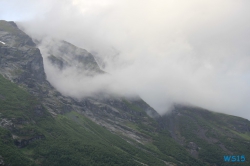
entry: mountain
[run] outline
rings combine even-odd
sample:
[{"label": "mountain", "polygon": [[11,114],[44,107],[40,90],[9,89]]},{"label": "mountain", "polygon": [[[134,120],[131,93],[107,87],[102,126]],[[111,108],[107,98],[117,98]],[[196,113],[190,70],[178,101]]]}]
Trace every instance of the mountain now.
[{"label": "mountain", "polygon": [[[180,105],[175,105],[173,110],[170,114],[162,116],[160,120],[160,125],[162,129],[166,129],[169,133],[172,138],[186,149],[194,158],[198,158],[209,163],[215,163],[218,165],[228,165],[221,159],[223,155],[244,155],[248,158],[250,150],[250,124],[248,120],[241,118],[229,115],[213,112],[197,107],[186,106]],[[235,164],[239,166],[239,163]]]},{"label": "mountain", "polygon": [[[231,163],[223,161],[225,155],[245,156],[246,161],[239,163],[243,165],[249,165],[250,151],[250,122],[246,119],[213,112],[200,108],[175,104],[171,113],[161,116],[151,107],[137,96],[133,99],[111,95],[104,97],[86,97],[81,100],[62,95],[47,81],[44,69],[43,58],[37,46],[29,36],[19,29],[15,23],[1,20],[0,25],[0,151],[0,165],[61,165],[77,165],[151,165],[155,166],[168,165],[238,165],[239,162]],[[51,64],[61,70],[74,66],[82,73],[92,77],[98,74],[107,74],[100,69],[93,56],[85,50],[77,47],[65,41],[59,41],[55,40],[52,48],[49,42],[46,48],[47,57]]]},{"label": "mountain", "polygon": [[60,70],[64,70],[71,67],[75,67],[80,74],[84,74],[88,76],[91,76],[99,74],[104,74],[105,72],[100,69],[93,55],[88,52],[85,50],[77,47],[65,41],[61,40],[52,39],[45,42],[43,42],[44,51],[48,56],[47,55],[48,60]]}]

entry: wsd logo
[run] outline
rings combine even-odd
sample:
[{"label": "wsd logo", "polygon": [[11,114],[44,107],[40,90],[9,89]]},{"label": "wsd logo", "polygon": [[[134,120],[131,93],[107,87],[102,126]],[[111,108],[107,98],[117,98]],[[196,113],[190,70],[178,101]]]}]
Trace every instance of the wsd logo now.
[{"label": "wsd logo", "polygon": [[227,162],[245,162],[245,160],[246,160],[244,155],[239,155],[235,156],[232,155],[228,156],[224,156],[224,161]]}]

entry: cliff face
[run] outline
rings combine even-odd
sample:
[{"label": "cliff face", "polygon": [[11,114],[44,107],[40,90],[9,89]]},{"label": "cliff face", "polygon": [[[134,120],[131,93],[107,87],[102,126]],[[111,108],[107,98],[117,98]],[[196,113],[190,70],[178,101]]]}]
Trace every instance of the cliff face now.
[{"label": "cliff face", "polygon": [[43,42],[43,50],[42,48],[43,53],[47,55],[48,60],[59,69],[62,70],[72,67],[76,68],[76,72],[89,76],[93,76],[99,74],[104,74],[105,72],[101,70],[96,61],[93,55],[88,52],[85,50],[77,47],[65,41],[53,39]]},{"label": "cliff face", "polygon": [[[27,90],[33,95],[39,98],[44,107],[54,116],[63,113],[71,111],[76,111],[85,115],[101,125],[105,126],[110,130],[115,132],[130,133],[126,136],[131,136],[131,138],[139,140],[144,139],[136,136],[138,132],[134,132],[124,124],[131,122],[141,121],[142,117],[150,119],[149,115],[152,117],[159,117],[158,113],[152,108],[140,99],[138,98],[132,101],[116,97],[101,98],[85,98],[80,101],[72,98],[63,96],[46,80],[46,76],[44,70],[43,59],[40,51],[30,37],[18,28],[14,22],[0,21],[0,39],[4,44],[0,44],[0,72],[3,76]],[[53,43],[47,43],[46,49],[49,61],[57,67],[62,70],[68,67],[77,66],[78,71],[85,73],[87,72],[88,76],[92,76],[96,74],[104,74],[104,72],[100,69],[93,56],[85,50],[77,47],[67,42],[63,41],[54,40]],[[139,109],[135,109],[131,106],[137,106]]]},{"label": "cliff face", "polygon": [[43,65],[43,60],[39,50],[34,43],[31,38],[19,29],[14,22],[0,21],[0,39],[3,43],[0,46],[0,53],[1,57],[0,62],[0,73],[12,81],[25,86],[34,88],[36,85],[31,82],[36,82],[41,84],[45,82],[46,78]]},{"label": "cliff face", "polygon": [[[43,59],[41,55],[40,51],[30,37],[23,32],[18,28],[14,22],[0,21],[0,39],[3,43],[0,46],[0,73],[6,78],[17,84],[27,90],[33,95],[37,97],[50,112],[55,115],[63,111],[64,105],[59,106],[58,104],[63,102],[67,99],[60,95],[60,93],[55,90],[46,79],[46,76],[44,70]],[[58,98],[53,96],[61,96]],[[51,108],[53,104],[53,109]]]}]

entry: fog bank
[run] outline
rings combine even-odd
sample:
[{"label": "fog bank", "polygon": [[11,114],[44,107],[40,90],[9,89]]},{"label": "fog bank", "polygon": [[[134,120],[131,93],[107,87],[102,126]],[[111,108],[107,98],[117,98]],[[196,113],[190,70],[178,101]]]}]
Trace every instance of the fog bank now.
[{"label": "fog bank", "polygon": [[[71,1],[47,0],[36,2],[29,0],[18,2],[10,0],[0,12],[1,19],[11,18],[24,28],[26,32],[35,39],[42,40],[48,36],[68,41],[93,53],[103,70],[111,74],[92,78],[82,77],[72,68],[60,74],[45,60],[45,67],[48,80],[63,93],[78,97],[90,95],[99,91],[106,91],[116,94],[121,94],[130,96],[134,93],[139,95],[160,113],[166,112],[173,102],[192,104],[212,110],[240,116],[250,119],[250,37],[250,9],[249,11],[250,1],[244,0],[218,0],[214,1],[208,0],[201,1],[197,0],[186,1],[182,0],[160,0],[156,1],[148,0],[140,0],[136,1],[128,0],[75,0]],[[46,58],[46,50],[42,55]],[[44,48],[41,43],[40,48]]]}]

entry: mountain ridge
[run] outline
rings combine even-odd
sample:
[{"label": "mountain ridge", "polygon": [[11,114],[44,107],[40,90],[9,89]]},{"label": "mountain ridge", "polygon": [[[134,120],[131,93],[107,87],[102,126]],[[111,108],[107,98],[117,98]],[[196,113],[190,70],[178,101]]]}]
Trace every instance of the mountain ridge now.
[{"label": "mountain ridge", "polygon": [[[37,71],[43,74],[41,78],[35,78],[39,75],[31,73],[36,70],[34,68],[28,69],[29,73],[25,74],[14,75],[13,73],[1,66],[1,71],[3,75],[9,75],[13,77],[15,76],[18,77],[14,79],[8,78],[22,86],[26,87],[32,94],[37,94],[45,107],[50,112],[54,115],[72,110],[83,113],[90,118],[103,125],[110,126],[110,125],[100,119],[96,120],[98,116],[110,116],[112,119],[113,115],[112,113],[117,114],[117,109],[120,114],[117,115],[121,120],[125,120],[132,117],[129,112],[120,111],[123,110],[129,110],[129,109],[126,103],[123,103],[122,99],[115,99],[111,97],[110,99],[95,99],[90,97],[83,100],[79,101],[75,99],[61,95],[60,92],[56,91],[50,84],[46,79],[44,70],[43,65],[42,57],[38,48],[32,48],[37,51],[35,55],[40,58],[39,60],[40,64],[36,66],[38,66]],[[10,61],[11,66],[16,63],[17,68],[25,71],[26,65],[19,65],[20,61]],[[28,55],[28,59],[23,63],[31,63],[39,61],[37,60],[33,60],[34,56]],[[32,50],[29,48],[21,47],[21,50],[17,50],[15,52],[25,50]],[[157,114],[151,107],[147,106],[154,114]],[[8,41],[4,48],[13,48],[8,46]],[[111,103],[116,102],[113,106],[109,104],[104,103]],[[18,39],[18,37],[15,32],[14,37]],[[117,126],[118,129],[123,130],[120,126]],[[1,36],[1,40],[5,41],[5,39]],[[33,80],[26,82],[27,79]],[[136,114],[133,110],[132,115]],[[21,46],[24,44],[17,43]],[[21,32],[21,30],[15,30]],[[103,105],[101,107],[97,105]],[[94,110],[96,111],[91,111],[90,109]],[[14,55],[13,60],[15,57],[15,53]],[[14,68],[13,66],[9,68]],[[20,36],[23,37],[23,35]]]},{"label": "mountain ridge", "polygon": [[[0,41],[7,44],[0,44],[0,144],[0,163],[7,163],[1,165],[160,165],[235,165],[239,163],[230,163],[224,162],[223,155],[245,155],[246,161],[241,165],[248,165],[250,156],[250,122],[242,118],[215,113],[201,108],[181,105],[175,105],[170,113],[161,116],[145,102],[139,98],[131,99],[112,96],[105,98],[88,97],[80,100],[64,96],[47,82],[44,70],[43,58],[40,51],[30,37],[23,32],[12,22],[0,21]],[[7,153],[8,148],[11,153]]]}]

